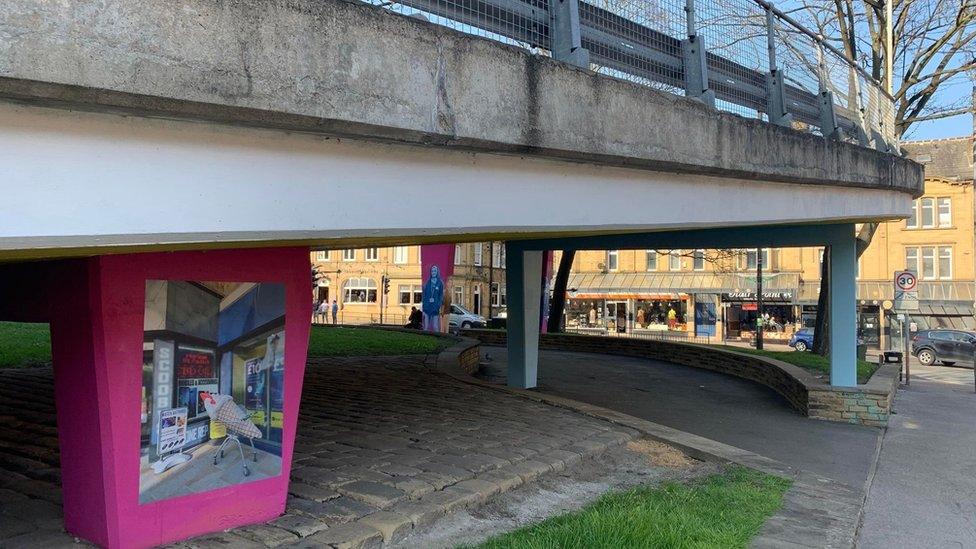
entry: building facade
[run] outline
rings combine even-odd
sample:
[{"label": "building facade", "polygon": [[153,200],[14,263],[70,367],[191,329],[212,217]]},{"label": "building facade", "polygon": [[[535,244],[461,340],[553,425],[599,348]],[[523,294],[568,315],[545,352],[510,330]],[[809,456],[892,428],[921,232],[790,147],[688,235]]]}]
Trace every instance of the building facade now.
[{"label": "building facade", "polygon": [[[366,324],[371,323],[406,324],[412,306],[420,306],[422,285],[420,257],[420,246],[405,246],[326,250],[312,252],[311,257],[316,276],[313,299],[317,305],[323,301],[335,301],[338,306],[338,322],[349,324]],[[490,319],[506,306],[505,273],[505,251],[503,242],[488,242],[456,244],[454,274],[450,277],[448,290],[450,302]],[[383,278],[389,279],[389,292],[384,295]]]},{"label": "building facade", "polygon": [[[857,288],[859,335],[869,346],[888,347],[891,328],[897,317],[892,309],[894,271],[906,269],[918,273],[919,309],[906,319],[914,329],[941,328],[976,329],[973,317],[976,281],[974,248],[973,137],[903,143],[909,157],[926,166],[925,194],[914,202],[912,218],[879,224],[871,243],[859,259]],[[568,285],[566,323],[569,329],[597,331],[640,332],[646,330],[667,330],[678,333],[734,340],[754,337],[758,314],[756,298],[757,250],[606,250],[577,252]],[[820,288],[823,248],[763,249],[763,313],[766,337],[786,340],[797,328],[814,325]]]}]

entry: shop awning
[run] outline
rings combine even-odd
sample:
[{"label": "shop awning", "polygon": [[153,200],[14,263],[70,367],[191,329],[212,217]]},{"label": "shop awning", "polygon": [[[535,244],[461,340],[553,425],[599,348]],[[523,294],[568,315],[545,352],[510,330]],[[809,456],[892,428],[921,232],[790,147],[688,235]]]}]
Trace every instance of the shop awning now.
[{"label": "shop awning", "polygon": [[[755,277],[740,273],[704,273],[571,273],[567,287],[570,293],[570,297],[586,295],[603,297],[608,294],[681,294],[722,293],[755,290]],[[764,291],[796,291],[799,284],[799,273],[769,273],[763,276]],[[672,299],[678,296],[672,295]]]},{"label": "shop awning", "polygon": [[[948,302],[962,302],[971,304],[974,300],[974,284],[970,282],[946,281],[919,281],[918,286],[919,301]],[[857,281],[857,300],[867,302],[877,301],[879,305],[885,300],[893,300],[893,281]],[[800,282],[797,302],[803,304],[816,304],[818,299],[820,286],[819,279]]]}]

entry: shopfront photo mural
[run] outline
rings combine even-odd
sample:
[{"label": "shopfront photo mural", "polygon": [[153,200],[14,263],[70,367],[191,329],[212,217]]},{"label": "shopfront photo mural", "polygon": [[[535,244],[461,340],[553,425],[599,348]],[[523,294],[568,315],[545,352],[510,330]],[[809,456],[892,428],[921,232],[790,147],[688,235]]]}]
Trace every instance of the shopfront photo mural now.
[{"label": "shopfront photo mural", "polygon": [[145,291],[145,303],[141,407],[139,502],[143,504],[281,475],[285,356],[285,287],[281,283],[147,280]]}]

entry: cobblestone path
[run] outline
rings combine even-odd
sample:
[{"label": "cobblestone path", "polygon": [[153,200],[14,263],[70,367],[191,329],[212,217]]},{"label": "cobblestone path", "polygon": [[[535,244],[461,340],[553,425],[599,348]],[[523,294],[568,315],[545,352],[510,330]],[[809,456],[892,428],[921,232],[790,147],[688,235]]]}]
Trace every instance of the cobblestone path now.
[{"label": "cobblestone path", "polygon": [[[636,432],[576,413],[456,381],[424,367],[424,356],[410,357],[366,357],[310,360],[306,374],[286,514],[269,523],[190,540],[178,545],[187,547],[344,546],[375,546],[394,541],[454,510],[476,504],[551,471],[557,471],[636,437]],[[0,370],[0,547],[77,546],[61,529],[60,484],[51,369]]]}]

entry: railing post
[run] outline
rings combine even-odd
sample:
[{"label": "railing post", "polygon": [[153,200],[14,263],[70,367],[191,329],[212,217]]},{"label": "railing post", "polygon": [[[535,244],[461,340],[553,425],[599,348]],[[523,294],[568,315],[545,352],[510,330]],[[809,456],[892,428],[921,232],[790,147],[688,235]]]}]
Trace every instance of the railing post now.
[{"label": "railing post", "polygon": [[685,8],[687,24],[688,38],[682,41],[682,57],[684,73],[686,96],[696,99],[711,107],[715,106],[715,96],[714,91],[708,88],[708,75],[705,49],[702,38],[697,35],[695,16],[694,0],[686,0]]},{"label": "railing post", "polygon": [[549,0],[551,50],[553,56],[556,60],[577,66],[585,69],[589,69],[589,51],[582,47],[581,38],[578,0]]},{"label": "railing post", "polygon": [[765,9],[768,55],[770,72],[766,75],[767,93],[767,113],[770,123],[787,127],[792,127],[792,116],[788,111],[785,95],[785,76],[782,70],[778,69],[776,55],[776,31],[775,18],[771,9]]},{"label": "railing post", "polygon": [[819,123],[822,133],[825,139],[839,139],[840,135],[835,110],[834,96],[832,91],[828,87],[826,81],[826,68],[824,58],[823,46],[818,42],[817,46],[818,62],[818,74],[820,109]]}]

